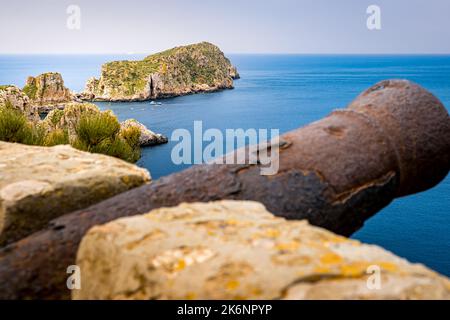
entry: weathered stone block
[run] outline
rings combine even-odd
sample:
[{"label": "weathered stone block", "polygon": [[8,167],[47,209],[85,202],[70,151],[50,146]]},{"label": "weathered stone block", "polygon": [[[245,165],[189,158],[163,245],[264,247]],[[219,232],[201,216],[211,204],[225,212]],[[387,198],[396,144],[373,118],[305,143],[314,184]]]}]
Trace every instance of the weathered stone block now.
[{"label": "weathered stone block", "polygon": [[83,208],[122,192],[151,181],[149,173],[145,170],[123,161],[107,156],[79,151],[68,146],[40,147],[0,142],[0,246],[10,243],[44,227],[51,219],[69,212]]},{"label": "weathered stone block", "polygon": [[81,241],[76,261],[81,269],[81,290],[72,291],[73,299],[405,299],[450,299],[450,281],[421,265],[412,264],[377,246],[362,244],[309,224],[305,221],[290,221],[275,217],[257,202],[241,201],[217,201],[219,202],[183,204],[176,207],[156,209],[145,215],[119,219],[104,225],[93,227]]}]

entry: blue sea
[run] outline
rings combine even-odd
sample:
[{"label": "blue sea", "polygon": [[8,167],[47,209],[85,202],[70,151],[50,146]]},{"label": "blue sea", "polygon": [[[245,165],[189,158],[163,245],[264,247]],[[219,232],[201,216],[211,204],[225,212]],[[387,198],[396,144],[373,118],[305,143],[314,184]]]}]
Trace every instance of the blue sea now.
[{"label": "blue sea", "polygon": [[[257,128],[278,129],[283,133],[322,118],[334,109],[344,107],[362,91],[380,80],[391,78],[404,78],[417,82],[435,94],[449,109],[450,105],[450,56],[385,55],[229,55],[232,63],[237,66],[242,79],[235,81],[235,89],[215,93],[194,95],[162,100],[162,105],[153,105],[149,102],[123,103],[97,103],[103,109],[112,109],[120,119],[135,118],[153,130],[171,136],[173,129],[184,128],[192,131],[194,120],[202,120],[204,130],[208,128],[230,129],[241,128]],[[450,276],[450,176],[429,191],[399,199],[367,221],[364,227],[352,236],[362,241],[379,245],[413,262],[420,262],[439,272]],[[56,71],[62,73],[66,86],[75,91],[80,91],[89,77],[99,75],[101,64],[108,61],[120,59],[138,59],[144,56],[116,55],[60,55],[45,56],[18,55],[12,56],[2,55],[0,59],[0,84],[14,84],[22,87],[27,76],[49,71]],[[171,142],[165,145],[145,149],[138,165],[149,169],[154,179],[182,170],[187,166],[173,165],[170,157],[172,148],[177,142]]]}]

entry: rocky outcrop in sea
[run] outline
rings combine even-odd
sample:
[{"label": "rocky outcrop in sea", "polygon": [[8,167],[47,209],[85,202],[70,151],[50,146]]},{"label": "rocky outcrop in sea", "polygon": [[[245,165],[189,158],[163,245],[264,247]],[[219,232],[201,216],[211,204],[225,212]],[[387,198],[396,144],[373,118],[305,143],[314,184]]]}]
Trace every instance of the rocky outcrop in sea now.
[{"label": "rocky outcrop in sea", "polygon": [[218,47],[210,43],[204,42],[197,44],[182,46],[151,55],[140,61],[116,61],[107,63],[102,66],[100,79],[92,78],[87,81],[85,91],[77,96],[84,100],[107,101],[140,101],[152,99],[172,97],[201,92],[208,92],[233,88],[233,80],[239,78],[238,72]]},{"label": "rocky outcrop in sea", "polygon": [[30,99],[30,103],[38,107],[39,113],[47,113],[54,109],[64,109],[65,104],[73,101],[74,97],[68,88],[65,87],[61,74],[54,72],[47,72],[39,75],[35,77],[31,76],[27,78],[26,84],[23,89],[23,91]]}]

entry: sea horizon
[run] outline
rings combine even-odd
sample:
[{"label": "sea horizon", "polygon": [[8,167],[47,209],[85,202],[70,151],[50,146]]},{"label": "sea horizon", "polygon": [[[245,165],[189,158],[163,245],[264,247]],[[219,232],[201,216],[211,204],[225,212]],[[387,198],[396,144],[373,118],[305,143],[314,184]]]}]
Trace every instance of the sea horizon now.
[{"label": "sea horizon", "polygon": [[[370,53],[361,53],[349,52],[345,53],[341,52],[331,53],[327,52],[321,53],[288,52],[224,52],[225,56],[234,55],[276,55],[321,56],[368,56],[450,56],[450,53],[441,53],[425,52],[411,53],[407,52],[403,53],[399,52],[385,53],[378,53],[374,52]],[[147,52],[121,52],[87,53],[66,53],[62,52],[37,53],[30,52],[24,53],[0,53],[0,56],[12,56],[16,55],[33,56],[95,56],[102,55],[100,56],[121,55],[119,56],[126,55],[134,56],[145,55],[150,55],[159,52],[157,51],[151,51]]]}]

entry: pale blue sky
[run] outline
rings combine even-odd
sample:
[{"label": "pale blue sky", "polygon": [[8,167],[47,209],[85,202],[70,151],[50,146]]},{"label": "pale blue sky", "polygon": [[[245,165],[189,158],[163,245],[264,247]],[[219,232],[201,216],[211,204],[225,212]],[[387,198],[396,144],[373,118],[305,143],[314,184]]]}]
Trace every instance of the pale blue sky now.
[{"label": "pale blue sky", "polygon": [[[228,53],[450,53],[450,0],[251,0],[128,0],[124,1],[100,0],[0,0],[0,53],[151,53],[178,45],[206,41],[215,43]],[[366,28],[366,9],[371,3],[381,7],[382,30],[371,31]],[[77,4],[81,9],[81,31],[69,30],[66,26],[67,15],[66,10],[69,4]]]}]

